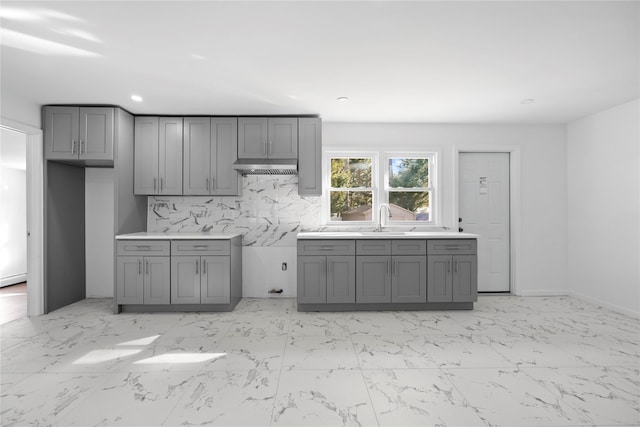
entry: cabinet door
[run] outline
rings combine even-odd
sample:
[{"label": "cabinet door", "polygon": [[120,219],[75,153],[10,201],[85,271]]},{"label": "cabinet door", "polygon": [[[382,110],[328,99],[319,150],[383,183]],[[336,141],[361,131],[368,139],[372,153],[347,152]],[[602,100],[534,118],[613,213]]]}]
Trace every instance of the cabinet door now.
[{"label": "cabinet door", "polygon": [[238,135],[237,131],[238,127],[237,118],[212,118],[211,123],[211,165],[212,189],[211,194],[216,195],[239,195],[240,174],[232,166],[237,159],[238,145]]},{"label": "cabinet door", "polygon": [[170,286],[171,292],[171,304],[200,304],[200,256],[173,256],[171,259],[171,282]]},{"label": "cabinet door", "polygon": [[79,143],[79,107],[45,107],[44,111],[45,115],[44,133],[45,157],[47,159],[74,160],[78,159]]},{"label": "cabinet door", "polygon": [[376,303],[391,302],[391,256],[356,256],[356,303]]},{"label": "cabinet door", "polygon": [[184,119],[184,146],[183,195],[210,195],[211,179],[210,175],[211,165],[211,119],[208,117],[190,117]]},{"label": "cabinet door", "polygon": [[183,175],[183,118],[163,117],[159,119],[159,132],[158,155],[159,175],[158,194],[175,195],[182,195],[183,189],[182,183]]},{"label": "cabinet door", "polygon": [[231,269],[229,256],[201,256],[201,287],[200,302],[203,304],[226,304],[230,303],[230,273]]},{"label": "cabinet door", "polygon": [[474,255],[455,255],[453,258],[453,279],[452,300],[455,302],[470,302],[477,301],[477,257]]},{"label": "cabinet door", "polygon": [[269,118],[268,123],[268,148],[267,157],[277,159],[298,159],[298,118]]},{"label": "cabinet door", "polygon": [[298,256],[297,275],[297,301],[300,303],[327,303],[326,256]]},{"label": "cabinet door", "polygon": [[170,257],[144,257],[144,304],[170,304]]},{"label": "cabinet door", "polygon": [[427,282],[427,302],[452,302],[452,256],[446,255],[431,255],[427,257],[427,273],[428,277]]},{"label": "cabinet door", "polygon": [[408,303],[417,302],[426,302],[427,298],[426,291],[427,287],[426,266],[426,256],[392,256],[392,302]]},{"label": "cabinet door", "polygon": [[321,118],[300,118],[298,121],[298,170],[299,174],[298,183],[298,191],[299,195],[310,196],[320,196],[322,193],[322,180],[321,171],[322,163],[321,140]]},{"label": "cabinet door", "polygon": [[159,121],[158,117],[147,117],[142,116],[135,117],[134,146],[134,194],[139,195],[150,195],[157,194],[158,184],[158,155],[159,151],[158,146],[159,141],[158,130],[158,125]]},{"label": "cabinet door", "polygon": [[117,276],[116,281],[116,304],[143,304],[144,300],[143,261],[143,257],[117,257],[117,261],[116,272]]},{"label": "cabinet door", "polygon": [[355,296],[355,256],[326,256],[327,277],[326,284],[326,303],[354,303],[356,299]]},{"label": "cabinet door", "polygon": [[257,158],[267,158],[268,125],[268,120],[265,118],[241,118],[238,119],[238,158],[250,159]]},{"label": "cabinet door", "polygon": [[114,112],[113,108],[88,107],[79,109],[80,133],[80,142],[79,159],[90,160],[113,160],[114,122]]}]

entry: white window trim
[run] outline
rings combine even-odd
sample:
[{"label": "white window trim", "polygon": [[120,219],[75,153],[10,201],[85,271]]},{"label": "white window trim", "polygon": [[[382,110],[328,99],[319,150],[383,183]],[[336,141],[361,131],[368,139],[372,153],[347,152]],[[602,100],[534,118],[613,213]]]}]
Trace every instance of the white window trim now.
[{"label": "white window trim", "polygon": [[[406,189],[391,190],[388,184],[389,180],[388,161],[392,158],[410,158],[429,159],[429,186],[423,189],[430,192],[429,198],[430,204],[430,217],[429,221],[393,221],[393,217],[388,219],[388,225],[395,227],[416,227],[420,226],[429,227],[437,225],[439,217],[436,211],[439,207],[439,193],[437,190],[437,173],[438,175],[437,161],[438,153],[433,151],[427,152],[417,152],[396,151],[392,152],[384,152],[382,158],[383,159],[384,173],[379,177],[382,181],[380,186],[381,192],[380,200],[384,203],[389,203],[389,195],[390,191],[405,191],[410,192],[414,190]],[[416,190],[423,190],[422,187]]]},{"label": "white window trim", "polygon": [[378,152],[356,151],[326,151],[323,157],[323,171],[324,187],[328,191],[323,191],[322,212],[321,219],[323,226],[360,227],[369,227],[377,223],[376,211],[373,212],[372,221],[350,221],[346,222],[338,221],[331,221],[330,212],[331,175],[330,173],[331,169],[330,162],[330,158],[357,158],[368,157],[372,158],[372,206],[375,208],[377,204],[379,189],[378,171],[379,157]]},{"label": "white window trim", "polygon": [[[346,151],[328,150],[323,152],[323,171],[324,189],[322,199],[321,223],[323,227],[340,227],[344,228],[371,227],[378,224],[379,209],[381,203],[388,203],[388,170],[387,166],[389,158],[401,157],[418,158],[430,158],[429,180],[431,193],[430,198],[431,209],[430,221],[409,221],[386,222],[386,226],[396,228],[441,228],[441,192],[439,188],[440,176],[439,160],[442,154],[440,149],[421,151],[370,151],[350,150]],[[331,181],[330,170],[330,159],[338,157],[372,157],[372,204],[373,208],[372,221],[330,221],[330,188]],[[381,166],[385,169],[383,173],[378,173]]]}]

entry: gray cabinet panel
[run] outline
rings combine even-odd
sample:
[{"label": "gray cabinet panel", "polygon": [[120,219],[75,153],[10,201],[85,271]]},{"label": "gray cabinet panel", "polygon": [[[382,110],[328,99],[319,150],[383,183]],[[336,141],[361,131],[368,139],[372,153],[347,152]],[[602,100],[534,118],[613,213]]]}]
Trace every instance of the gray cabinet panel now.
[{"label": "gray cabinet panel", "polygon": [[268,129],[268,120],[265,118],[238,118],[238,158],[244,158],[248,159],[257,158],[267,158],[267,142],[269,134]]},{"label": "gray cabinet panel", "polygon": [[301,303],[325,303],[327,299],[326,261],[326,256],[298,256],[297,275],[297,300]]},{"label": "gray cabinet panel", "polygon": [[230,255],[231,249],[231,244],[229,240],[173,240],[171,243],[171,252],[173,256],[192,255]]},{"label": "gray cabinet panel", "polygon": [[91,108],[79,108],[80,133],[79,148],[79,159],[84,160],[113,160],[114,111],[113,108],[89,107]]},{"label": "gray cabinet panel", "polygon": [[298,159],[298,118],[268,118],[268,157],[279,159]]},{"label": "gray cabinet panel", "polygon": [[238,122],[237,118],[211,118],[211,195],[238,195],[240,187],[241,177],[233,167],[238,155]]},{"label": "gray cabinet panel", "polygon": [[427,298],[426,256],[422,255],[411,255],[407,256],[392,256],[392,302],[426,302]]},{"label": "gray cabinet panel", "polygon": [[320,196],[322,193],[322,151],[321,118],[299,118],[298,121],[298,191],[299,195],[308,196]]},{"label": "gray cabinet panel", "polygon": [[428,276],[427,285],[427,302],[452,302],[452,256],[448,255],[431,255],[427,257],[428,261],[427,272]]},{"label": "gray cabinet panel", "polygon": [[355,240],[299,240],[297,243],[297,249],[298,255],[355,255]]},{"label": "gray cabinet panel", "polygon": [[143,304],[144,300],[144,289],[143,262],[143,257],[117,257],[116,276],[116,286],[117,290],[116,301],[117,304]]},{"label": "gray cabinet panel", "polygon": [[211,184],[210,180],[211,150],[211,119],[208,117],[189,117],[184,119],[184,139],[183,143],[184,149],[183,194],[188,195],[209,195]]},{"label": "gray cabinet panel", "polygon": [[435,239],[427,241],[427,255],[446,255],[463,254],[472,255],[477,254],[477,240],[473,239]]},{"label": "gray cabinet panel", "polygon": [[78,158],[79,142],[79,107],[45,107],[45,123],[44,127],[45,157],[47,159],[74,160]]},{"label": "gray cabinet panel", "polygon": [[452,300],[455,302],[470,302],[477,301],[477,257],[474,255],[455,255],[453,258],[453,266],[454,272],[453,279]]},{"label": "gray cabinet panel", "polygon": [[187,304],[200,303],[201,286],[200,281],[200,256],[171,256],[171,304]]},{"label": "gray cabinet panel", "polygon": [[217,303],[228,304],[230,301],[230,285],[231,279],[230,275],[231,269],[230,260],[230,256],[203,256],[201,259],[201,288],[200,303],[205,304],[219,304]]},{"label": "gray cabinet panel", "polygon": [[137,195],[148,195],[157,194],[158,180],[159,176],[158,167],[158,157],[159,153],[158,142],[158,125],[159,121],[158,117],[135,117],[135,124],[134,183],[134,193]]},{"label": "gray cabinet panel", "polygon": [[393,255],[426,255],[426,240],[412,239],[397,239],[392,241],[392,249],[391,251]]},{"label": "gray cabinet panel", "polygon": [[392,245],[390,240],[356,240],[356,255],[391,255],[392,251],[391,250]]},{"label": "gray cabinet panel", "polygon": [[356,303],[374,303],[391,302],[391,256],[356,256]]},{"label": "gray cabinet panel", "polygon": [[356,299],[355,294],[355,282],[356,278],[355,269],[355,256],[326,256],[327,277],[326,284],[326,303],[354,303]]},{"label": "gray cabinet panel", "polygon": [[117,255],[142,256],[162,256],[164,255],[169,256],[170,252],[170,242],[165,240],[121,240],[117,242]]},{"label": "gray cabinet panel", "polygon": [[173,195],[179,195],[183,194],[183,119],[172,117],[160,117],[159,122],[158,165],[159,173],[158,194]]},{"label": "gray cabinet panel", "polygon": [[169,304],[170,300],[170,257],[144,257],[144,304]]}]

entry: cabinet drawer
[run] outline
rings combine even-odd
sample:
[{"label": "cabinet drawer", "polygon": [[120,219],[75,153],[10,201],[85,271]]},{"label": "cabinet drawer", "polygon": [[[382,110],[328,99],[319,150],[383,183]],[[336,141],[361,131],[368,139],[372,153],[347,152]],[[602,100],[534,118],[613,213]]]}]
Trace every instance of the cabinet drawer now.
[{"label": "cabinet drawer", "polygon": [[178,255],[230,255],[230,242],[227,240],[174,240],[171,243],[171,254],[175,256]]},{"label": "cabinet drawer", "polygon": [[392,240],[392,255],[426,255],[426,240],[402,239],[397,240]]},{"label": "cabinet drawer", "polygon": [[356,251],[357,255],[391,255],[391,240],[356,240]]},{"label": "cabinet drawer", "polygon": [[297,246],[297,255],[355,255],[355,240],[299,240]]},{"label": "cabinet drawer", "polygon": [[136,256],[170,256],[170,246],[169,241],[145,240],[121,240],[117,242],[117,254],[121,256],[123,255]]},{"label": "cabinet drawer", "polygon": [[470,255],[477,254],[477,241],[474,239],[459,239],[454,240],[427,240],[427,254],[432,255],[443,254],[441,255],[454,254],[466,254]]}]

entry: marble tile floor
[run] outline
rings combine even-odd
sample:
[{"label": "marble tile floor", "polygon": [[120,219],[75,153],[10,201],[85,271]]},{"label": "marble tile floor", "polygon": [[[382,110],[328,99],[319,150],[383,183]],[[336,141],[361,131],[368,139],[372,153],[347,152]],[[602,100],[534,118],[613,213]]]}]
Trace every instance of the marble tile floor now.
[{"label": "marble tile floor", "polygon": [[570,297],[481,296],[474,311],[298,313],[292,299],[243,299],[233,313],[111,314],[111,299],[89,299],[37,318],[22,318],[0,326],[0,426],[14,426],[448,426],[640,426],[640,321]]}]

